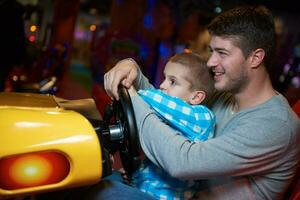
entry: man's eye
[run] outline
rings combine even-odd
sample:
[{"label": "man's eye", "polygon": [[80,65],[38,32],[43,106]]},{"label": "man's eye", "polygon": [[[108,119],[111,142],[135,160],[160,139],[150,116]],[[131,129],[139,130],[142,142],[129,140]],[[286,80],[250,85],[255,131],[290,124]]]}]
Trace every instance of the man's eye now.
[{"label": "man's eye", "polygon": [[225,52],[219,51],[221,52],[218,52],[220,56],[226,56],[228,54]]}]

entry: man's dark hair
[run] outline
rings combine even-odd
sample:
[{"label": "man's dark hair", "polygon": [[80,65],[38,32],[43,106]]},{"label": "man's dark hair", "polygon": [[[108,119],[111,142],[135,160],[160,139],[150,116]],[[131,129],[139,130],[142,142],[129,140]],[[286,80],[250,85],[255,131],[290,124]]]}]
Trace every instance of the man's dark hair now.
[{"label": "man's dark hair", "polygon": [[214,19],[212,21],[208,26],[208,29],[211,35],[231,38],[236,39],[237,43],[241,49],[245,57],[249,55],[251,51],[260,48],[265,51],[265,60],[264,60],[267,71],[270,69],[272,63],[272,59],[274,55],[276,46],[276,40],[274,22],[273,17],[271,13],[266,7],[262,6],[243,6],[231,9],[222,13]]}]

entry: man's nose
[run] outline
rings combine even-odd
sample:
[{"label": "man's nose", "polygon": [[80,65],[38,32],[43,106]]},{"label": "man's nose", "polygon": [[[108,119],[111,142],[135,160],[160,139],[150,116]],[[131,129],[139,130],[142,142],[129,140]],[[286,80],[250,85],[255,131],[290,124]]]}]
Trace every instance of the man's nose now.
[{"label": "man's nose", "polygon": [[207,62],[207,66],[210,68],[216,66],[218,61],[216,58],[216,56],[212,53]]}]

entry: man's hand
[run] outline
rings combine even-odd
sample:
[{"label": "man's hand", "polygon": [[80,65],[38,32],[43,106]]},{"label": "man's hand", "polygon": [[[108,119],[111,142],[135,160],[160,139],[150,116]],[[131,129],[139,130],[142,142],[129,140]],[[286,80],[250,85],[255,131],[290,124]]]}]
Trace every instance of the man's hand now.
[{"label": "man's hand", "polygon": [[128,58],[130,59],[125,59],[120,61],[110,70],[104,75],[104,87],[108,95],[112,98],[119,100],[118,91],[118,85],[121,84],[125,86],[126,88],[130,88],[132,85],[137,76],[138,71],[138,66],[136,62],[132,59]]},{"label": "man's hand", "polygon": [[135,90],[134,86],[131,86],[128,90],[129,95],[132,96],[137,96],[138,95],[136,89]]}]

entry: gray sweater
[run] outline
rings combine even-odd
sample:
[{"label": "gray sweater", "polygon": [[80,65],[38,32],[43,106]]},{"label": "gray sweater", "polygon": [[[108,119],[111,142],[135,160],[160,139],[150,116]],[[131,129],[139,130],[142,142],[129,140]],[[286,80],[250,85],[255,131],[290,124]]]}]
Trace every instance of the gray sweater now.
[{"label": "gray sweater", "polygon": [[[201,185],[197,197],[199,199],[220,199],[224,200],[228,199],[232,200],[241,199],[272,199],[270,200],[282,199],[285,191],[295,173],[296,167],[300,154],[300,120],[292,110],[283,96],[279,94],[266,102],[253,108],[245,109],[237,113],[232,113],[233,98],[229,95],[222,94],[218,94],[215,98],[212,108],[216,115],[217,125],[216,133],[214,138],[205,142],[198,143],[194,143],[181,136],[173,129],[164,124],[149,107],[138,95],[132,98],[142,148],[146,156],[154,163],[168,172],[172,176],[181,179],[188,179],[199,180]],[[140,72],[135,83],[135,88],[142,89],[152,87],[144,76]]]}]

